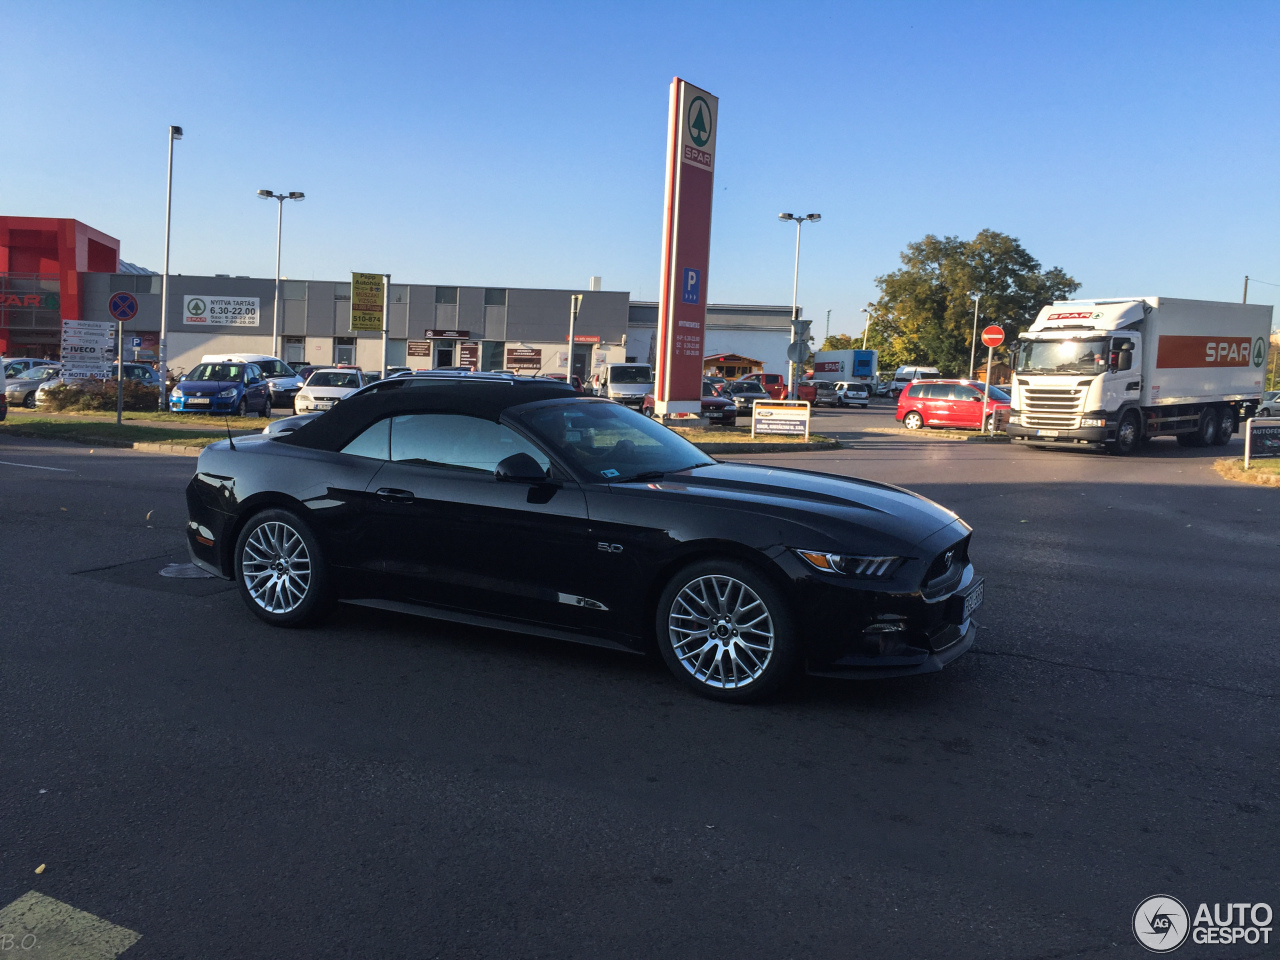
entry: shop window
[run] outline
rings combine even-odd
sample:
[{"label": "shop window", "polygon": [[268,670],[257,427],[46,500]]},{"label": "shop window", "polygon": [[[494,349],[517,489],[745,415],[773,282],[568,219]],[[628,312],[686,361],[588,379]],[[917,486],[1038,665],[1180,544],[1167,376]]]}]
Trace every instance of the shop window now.
[{"label": "shop window", "polygon": [[335,284],[334,293],[334,301],[350,301],[351,297],[351,286],[348,281],[347,283],[339,283]]},{"label": "shop window", "polygon": [[307,297],[307,281],[286,280],[281,281],[281,295],[284,300],[305,300]]},{"label": "shop window", "polygon": [[389,303],[407,303],[409,296],[409,285],[405,284],[391,284],[389,287]]},{"label": "shop window", "polygon": [[440,304],[458,304],[458,287],[435,287],[435,303]]},{"label": "shop window", "polygon": [[500,289],[486,288],[484,295],[484,306],[506,306],[507,302],[507,289]]}]

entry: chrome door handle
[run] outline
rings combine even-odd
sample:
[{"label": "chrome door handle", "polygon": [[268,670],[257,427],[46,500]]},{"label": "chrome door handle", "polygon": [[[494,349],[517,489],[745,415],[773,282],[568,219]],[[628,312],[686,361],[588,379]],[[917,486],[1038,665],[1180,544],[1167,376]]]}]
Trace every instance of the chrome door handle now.
[{"label": "chrome door handle", "polygon": [[379,498],[387,502],[404,503],[408,503],[414,501],[414,496],[411,491],[395,488],[381,488],[375,493]]}]

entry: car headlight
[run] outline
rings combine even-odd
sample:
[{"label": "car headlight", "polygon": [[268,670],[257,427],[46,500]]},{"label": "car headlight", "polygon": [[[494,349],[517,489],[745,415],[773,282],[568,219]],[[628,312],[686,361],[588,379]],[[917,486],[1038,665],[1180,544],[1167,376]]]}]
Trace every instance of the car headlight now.
[{"label": "car headlight", "polygon": [[228,388],[216,394],[220,398],[233,398],[238,392],[236,388],[232,387],[233,388]]},{"label": "car headlight", "polygon": [[171,394],[171,399],[182,399],[184,395],[181,391],[175,388]]},{"label": "car headlight", "polygon": [[1080,422],[1081,427],[1101,427],[1105,426],[1105,420],[1097,418],[1082,418]]},{"label": "car headlight", "polygon": [[888,577],[903,562],[901,557],[843,555],[823,552],[806,551],[797,549],[795,552],[812,566],[820,571],[861,578],[880,579]]}]

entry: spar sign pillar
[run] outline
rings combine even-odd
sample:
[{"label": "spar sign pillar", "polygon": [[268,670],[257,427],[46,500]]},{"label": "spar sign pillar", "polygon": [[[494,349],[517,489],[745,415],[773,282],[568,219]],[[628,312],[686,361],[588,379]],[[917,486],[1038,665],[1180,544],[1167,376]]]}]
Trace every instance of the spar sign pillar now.
[{"label": "spar sign pillar", "polygon": [[718,98],[675,77],[670,88],[663,236],[655,380],[655,411],[658,416],[700,416],[701,395],[715,152],[718,118]]}]

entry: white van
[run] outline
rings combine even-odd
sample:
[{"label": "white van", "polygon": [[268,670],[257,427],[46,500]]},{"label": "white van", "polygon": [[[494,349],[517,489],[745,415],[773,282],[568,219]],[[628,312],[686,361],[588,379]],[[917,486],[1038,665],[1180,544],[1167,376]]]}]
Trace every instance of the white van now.
[{"label": "white van", "polygon": [[937,367],[905,365],[897,368],[892,382],[889,389],[890,395],[895,398],[913,381],[923,379],[935,379],[940,377],[940,373]]},{"label": "white van", "polygon": [[304,382],[287,363],[277,358],[264,355],[240,354],[211,354],[201,357],[201,363],[253,363],[260,368],[270,387],[270,407],[292,407],[296,396]]}]

